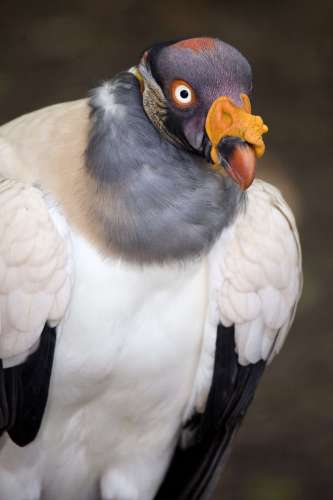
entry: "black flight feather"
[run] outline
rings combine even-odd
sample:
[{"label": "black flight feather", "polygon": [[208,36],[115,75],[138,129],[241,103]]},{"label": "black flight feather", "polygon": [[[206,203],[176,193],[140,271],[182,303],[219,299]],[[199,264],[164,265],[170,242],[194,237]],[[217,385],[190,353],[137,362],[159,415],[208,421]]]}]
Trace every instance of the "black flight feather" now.
[{"label": "black flight feather", "polygon": [[184,449],[179,445],[176,450],[164,480],[154,500],[203,500],[210,497],[215,486],[220,472],[229,454],[231,442],[253,398],[259,380],[265,368],[264,360],[247,366],[241,366],[238,362],[238,357],[235,351],[234,326],[227,328],[220,324],[218,327],[213,380],[204,414],[196,413],[186,425],[184,431],[191,435],[191,444]]},{"label": "black flight feather", "polygon": [[25,446],[35,439],[40,427],[47,401],[51,374],[53,362],[56,337],[56,333],[55,329],[45,325],[41,336],[39,345],[36,351],[28,356],[24,362],[16,366],[4,369],[0,359],[0,436],[3,432],[7,431],[13,442],[19,446]]}]

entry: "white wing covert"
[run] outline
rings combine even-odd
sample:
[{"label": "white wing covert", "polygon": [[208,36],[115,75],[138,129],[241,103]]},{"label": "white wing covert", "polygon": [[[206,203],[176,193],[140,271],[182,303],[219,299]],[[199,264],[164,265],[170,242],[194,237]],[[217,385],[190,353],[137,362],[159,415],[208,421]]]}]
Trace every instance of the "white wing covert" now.
[{"label": "white wing covert", "polygon": [[209,498],[226,457],[234,436],[252,400],[266,364],[281,348],[293,320],[302,285],[300,245],[293,215],[279,192],[267,183],[257,180],[248,191],[245,207],[233,223],[223,234],[210,253],[208,267],[209,292],[208,315],[205,327],[204,339],[192,396],[186,410],[181,438],[163,483],[155,500],[165,500],[172,498],[179,500],[205,500]]},{"label": "white wing covert", "polygon": [[239,214],[235,222],[217,244],[213,256],[218,290],[217,297],[221,322],[226,327],[235,325],[235,342],[240,364],[245,365],[263,360],[270,361],[281,348],[292,323],[302,287],[301,254],[299,239],[293,214],[278,190],[266,182],[257,180],[248,190],[245,210]]},{"label": "white wing covert", "polygon": [[37,188],[12,180],[0,179],[0,328],[0,358],[9,361],[27,353],[37,342],[46,322],[53,326],[61,320],[68,304],[72,284],[70,246],[69,234],[66,234],[67,226],[61,220],[61,216],[52,212],[52,208],[48,207],[45,197]]}]

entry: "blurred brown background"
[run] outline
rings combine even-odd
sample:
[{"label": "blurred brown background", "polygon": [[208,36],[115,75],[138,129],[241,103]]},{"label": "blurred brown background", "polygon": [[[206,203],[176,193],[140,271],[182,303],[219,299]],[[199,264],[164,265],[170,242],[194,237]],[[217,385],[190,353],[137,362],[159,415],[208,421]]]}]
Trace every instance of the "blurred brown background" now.
[{"label": "blurred brown background", "polygon": [[162,2],[151,0],[57,1],[24,1],[0,0],[0,123],[48,104],[82,97],[101,80],[136,63],[142,51],[154,42],[186,35],[215,35],[236,46],[249,58],[254,71],[255,82],[254,109],[270,125],[270,133],[266,140],[268,153],[258,169],[259,176],[269,178],[279,186],[296,212],[304,251],[305,286],[303,297],[292,332],[282,353],[268,370],[238,437],[232,457],[215,498],[227,500],[321,500],[333,498],[333,330],[331,298],[333,292],[332,211],[333,155],[332,137],[333,49],[333,1],[292,2],[198,1],[166,0]]}]

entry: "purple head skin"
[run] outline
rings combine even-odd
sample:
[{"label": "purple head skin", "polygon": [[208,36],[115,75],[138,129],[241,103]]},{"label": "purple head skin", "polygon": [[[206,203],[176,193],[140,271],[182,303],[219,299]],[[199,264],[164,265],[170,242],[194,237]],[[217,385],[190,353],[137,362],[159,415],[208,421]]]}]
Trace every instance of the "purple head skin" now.
[{"label": "purple head skin", "polygon": [[[249,95],[252,88],[252,75],[251,68],[248,62],[237,49],[220,40],[211,38],[195,38],[174,43],[163,44],[155,46],[144,54],[141,65],[148,65],[152,75],[162,90],[168,102],[168,127],[175,130],[176,135],[182,134],[185,139],[194,149],[199,150],[202,146],[204,135],[204,126],[207,113],[213,101],[220,96],[228,96],[238,105],[243,105],[239,94],[244,93]],[[196,95],[196,103],[190,108],[180,109],[174,104],[171,93],[172,83],[175,79],[189,83]]]}]

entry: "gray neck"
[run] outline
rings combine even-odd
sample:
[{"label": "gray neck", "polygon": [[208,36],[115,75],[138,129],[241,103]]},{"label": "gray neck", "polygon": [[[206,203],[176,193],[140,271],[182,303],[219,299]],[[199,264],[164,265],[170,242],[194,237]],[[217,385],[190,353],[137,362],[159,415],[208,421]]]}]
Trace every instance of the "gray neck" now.
[{"label": "gray neck", "polygon": [[125,257],[138,262],[162,262],[196,256],[208,251],[223,229],[231,223],[241,203],[242,193],[234,182],[211,170],[204,159],[183,150],[164,139],[145,114],[137,80],[131,73],[121,73],[93,93],[91,100],[91,127],[86,156],[86,168],[97,183],[97,202],[92,204],[92,210],[102,225],[107,243]]}]

